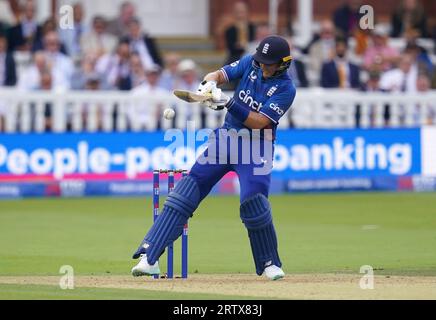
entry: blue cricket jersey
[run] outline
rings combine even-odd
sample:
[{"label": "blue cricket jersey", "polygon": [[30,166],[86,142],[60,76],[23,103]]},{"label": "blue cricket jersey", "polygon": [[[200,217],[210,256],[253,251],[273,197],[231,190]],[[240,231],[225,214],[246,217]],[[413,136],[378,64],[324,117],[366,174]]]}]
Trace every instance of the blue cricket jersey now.
[{"label": "blue cricket jersey", "polygon": [[[276,135],[276,129],[280,119],[292,105],[296,94],[296,90],[292,80],[286,72],[278,76],[265,79],[262,75],[262,70],[254,65],[252,55],[247,55],[240,60],[225,66],[220,69],[228,82],[237,79],[241,79],[233,97],[235,102],[251,110],[262,114],[271,120],[271,125],[264,129],[272,129],[274,138]],[[233,128],[237,130],[244,128],[249,129],[242,122],[235,118],[230,113],[226,113],[224,127],[229,129]]]}]

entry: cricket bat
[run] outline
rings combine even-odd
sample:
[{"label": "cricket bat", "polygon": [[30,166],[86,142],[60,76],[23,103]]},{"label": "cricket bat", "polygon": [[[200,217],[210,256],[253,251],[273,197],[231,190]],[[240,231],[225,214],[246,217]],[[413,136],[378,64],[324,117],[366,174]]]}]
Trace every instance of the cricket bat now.
[{"label": "cricket bat", "polygon": [[185,90],[174,90],[173,92],[175,96],[184,101],[191,103],[198,102],[196,103],[203,102],[213,99],[211,94],[204,95],[201,95],[191,91]]}]

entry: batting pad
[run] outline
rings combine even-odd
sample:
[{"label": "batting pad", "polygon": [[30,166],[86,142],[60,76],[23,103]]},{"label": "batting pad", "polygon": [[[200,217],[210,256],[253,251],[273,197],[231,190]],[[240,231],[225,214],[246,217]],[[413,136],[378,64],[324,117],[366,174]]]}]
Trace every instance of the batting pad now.
[{"label": "batting pad", "polygon": [[157,218],[137,250],[133,256],[134,259],[139,258],[140,254],[147,253],[147,259],[150,264],[154,264],[163,253],[168,244],[172,243],[182,234],[184,226],[198,206],[200,201],[200,192],[196,181],[191,176],[186,176],[178,183],[173,191],[168,196],[163,208],[162,212]]},{"label": "batting pad", "polygon": [[247,229],[257,274],[261,276],[266,266],[275,265],[281,268],[281,263],[277,250],[278,246],[277,242],[277,238],[272,219],[270,204],[267,198],[261,194],[257,194],[243,202],[240,207],[240,217]]}]

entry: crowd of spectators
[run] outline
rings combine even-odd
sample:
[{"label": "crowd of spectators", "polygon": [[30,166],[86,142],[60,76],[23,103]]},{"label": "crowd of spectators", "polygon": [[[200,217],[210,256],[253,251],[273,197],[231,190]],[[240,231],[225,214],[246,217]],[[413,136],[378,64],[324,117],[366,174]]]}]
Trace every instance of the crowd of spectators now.
[{"label": "crowd of spectators", "polygon": [[[338,88],[364,90],[369,86],[378,90],[390,92],[394,91],[417,92],[418,84],[418,78],[427,78],[430,83],[436,78],[436,73],[431,56],[436,52],[430,52],[419,44],[418,38],[430,38],[430,29],[427,25],[427,18],[419,0],[403,0],[398,7],[392,14],[390,26],[385,24],[376,24],[373,29],[364,30],[360,28],[359,21],[362,16],[358,9],[365,3],[359,0],[349,0],[334,11],[331,18],[321,21],[319,30],[307,46],[294,49],[292,45],[292,35],[288,35],[294,57],[293,66],[289,71],[294,81],[298,87],[320,86],[326,88]],[[271,33],[267,24],[260,24],[253,29],[253,25],[249,18],[248,7],[245,2],[236,2],[234,9],[235,23],[225,31],[226,44],[229,59],[237,59],[248,53],[253,53],[260,40]],[[390,45],[391,38],[400,38],[404,40],[404,46],[400,48]],[[430,87],[436,88],[436,80]],[[246,50],[240,50],[245,46]]]},{"label": "crowd of spectators", "polygon": [[[27,90],[35,90],[42,89],[42,75],[48,73],[52,81],[51,89],[62,90],[85,90],[88,82],[99,83],[99,89],[114,90],[131,90],[142,85],[147,81],[149,73],[157,73],[163,88],[170,90],[176,86],[184,85],[186,70],[180,70],[179,63],[184,62],[185,69],[188,63],[193,72],[198,71],[197,65],[189,60],[183,61],[175,52],[163,57],[154,39],[143,30],[140,19],[135,16],[135,6],[129,2],[123,3],[120,8],[120,16],[111,21],[101,16],[93,16],[91,25],[87,26],[84,22],[85,13],[82,5],[78,3],[73,6],[74,27],[70,29],[60,29],[55,19],[50,17],[40,25],[36,20],[36,8],[37,2],[33,0],[26,0],[21,9],[20,18],[16,25],[8,27],[2,24],[3,28],[0,32],[0,86],[14,86]],[[14,53],[28,53],[31,57],[31,63],[18,75],[14,57]],[[186,86],[192,86],[191,81],[188,76]]]},{"label": "crowd of spectators", "polygon": [[[61,29],[55,18],[50,18],[40,24],[36,18],[37,1],[25,0],[19,8],[18,20],[15,25],[8,26],[2,22],[0,26],[0,87],[15,87],[25,91],[48,90],[59,92],[70,90],[120,90],[146,93],[155,90],[172,90],[176,88],[196,89],[199,83],[200,71],[194,60],[183,59],[175,52],[162,55],[154,38],[144,31],[139,18],[135,16],[136,10],[134,4],[125,1],[120,7],[120,15],[111,21],[100,15],[92,17],[90,27],[84,23],[86,13],[82,4],[78,3],[73,6],[73,15],[74,27],[70,29]],[[29,63],[20,70],[14,58],[19,54],[31,57]],[[6,111],[0,107],[0,120]],[[49,118],[52,110],[46,110],[45,114]],[[0,123],[0,132],[2,128],[2,121]]]},{"label": "crowd of spectators", "polygon": [[[376,92],[424,93],[436,88],[436,70],[435,66],[436,42],[436,25],[431,31],[427,16],[419,0],[402,0],[392,13],[391,24],[376,23],[373,28],[361,29],[360,22],[363,15],[359,10],[364,3],[360,0],[347,0],[333,12],[331,18],[319,22],[319,32],[315,33],[311,41],[304,47],[294,48],[292,32],[286,31],[282,34],[289,38],[293,62],[288,71],[296,86],[302,88],[317,86],[329,89],[343,89]],[[249,9],[246,3],[241,1],[234,5],[234,24],[224,32],[229,59],[235,59],[254,52],[261,39],[272,33],[267,24],[260,24],[254,27],[249,17]],[[433,41],[433,51],[421,46],[419,39],[426,39],[428,44]],[[386,123],[390,119],[388,104],[385,108]],[[393,46],[391,40],[400,40],[401,46]],[[359,118],[359,107],[355,117]],[[245,46],[246,50],[240,50]]]},{"label": "crowd of spectators", "polygon": [[[121,90],[139,92],[149,92],[159,90],[169,91],[177,88],[195,90],[202,75],[194,60],[182,59],[176,51],[163,55],[154,38],[146,32],[136,14],[137,10],[132,2],[124,2],[119,9],[119,15],[111,21],[100,15],[92,17],[90,26],[85,23],[86,12],[80,2],[73,6],[74,29],[60,29],[55,17],[41,23],[37,23],[36,14],[37,0],[23,0],[16,23],[10,26],[0,22],[0,87],[16,87],[23,90]],[[354,89],[367,91],[408,92],[421,92],[436,87],[436,72],[429,52],[418,44],[418,39],[430,37],[426,14],[418,0],[404,0],[392,14],[391,28],[379,24],[372,30],[360,30],[359,25],[361,1],[351,0],[335,10],[331,18],[320,22],[320,29],[304,48],[293,47],[292,35],[287,34],[294,58],[289,73],[298,87],[320,86],[326,88]],[[227,51],[226,63],[232,62],[247,54],[253,53],[260,40],[272,33],[267,23],[256,24],[251,21],[248,5],[244,2],[236,2],[234,6],[233,22],[224,33]],[[29,53],[32,62],[19,72],[14,59],[15,53]],[[405,39],[405,47],[400,50],[389,45],[389,37],[400,37]],[[0,127],[2,112],[0,105]],[[146,123],[147,115],[141,120]]]}]

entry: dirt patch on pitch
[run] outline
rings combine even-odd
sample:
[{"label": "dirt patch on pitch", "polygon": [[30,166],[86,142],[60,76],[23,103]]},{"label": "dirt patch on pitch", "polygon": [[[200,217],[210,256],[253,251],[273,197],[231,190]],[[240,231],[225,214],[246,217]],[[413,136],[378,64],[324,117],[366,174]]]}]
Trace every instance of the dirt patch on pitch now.
[{"label": "dirt patch on pitch", "polygon": [[[436,299],[436,277],[416,276],[374,276],[374,289],[361,289],[359,285],[362,275],[330,274],[305,274],[289,275],[278,281],[268,281],[264,278],[253,275],[243,275],[239,274],[231,275],[202,275],[194,274],[188,279],[168,279],[134,278],[130,276],[75,276],[75,287],[86,288],[104,288],[150,290],[158,291],[199,293],[219,295],[245,296],[254,298],[291,299]],[[50,285],[59,286],[60,276],[10,276],[8,277],[0,277],[0,284],[41,285]]]}]

